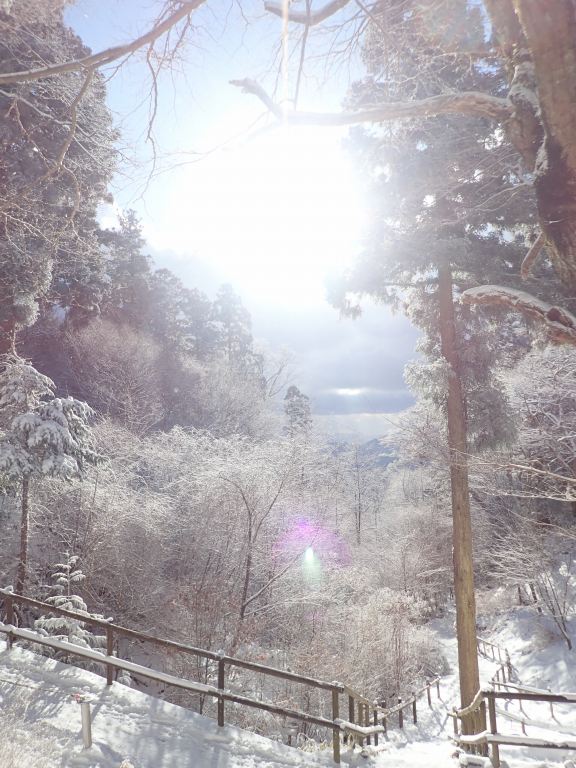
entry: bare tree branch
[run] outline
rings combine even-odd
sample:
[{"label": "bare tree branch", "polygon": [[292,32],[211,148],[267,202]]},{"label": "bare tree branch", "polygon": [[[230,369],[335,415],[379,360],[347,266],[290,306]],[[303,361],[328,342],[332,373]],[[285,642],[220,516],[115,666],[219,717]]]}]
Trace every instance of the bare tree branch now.
[{"label": "bare tree branch", "polygon": [[479,92],[473,91],[436,96],[408,102],[390,102],[355,112],[329,113],[301,112],[286,112],[272,100],[259,83],[248,78],[230,81],[234,85],[259,98],[269,111],[278,118],[291,125],[343,126],[419,117],[430,117],[442,114],[457,114],[478,116],[501,120],[511,117],[512,110],[508,100]]},{"label": "bare tree branch", "polygon": [[[322,9],[312,12],[308,6],[306,11],[290,10],[288,14],[288,20],[292,22],[313,26],[321,23],[336,13],[348,4],[351,0],[331,0]],[[264,6],[266,11],[282,18],[284,14],[282,3],[270,2],[265,2]]]},{"label": "bare tree branch", "polygon": [[88,69],[94,69],[110,63],[126,56],[141,48],[151,44],[199,7],[204,4],[205,0],[186,0],[177,10],[155,25],[143,35],[123,45],[114,46],[82,58],[45,67],[14,72],[0,74],[0,85],[16,84],[38,80],[74,71]]}]

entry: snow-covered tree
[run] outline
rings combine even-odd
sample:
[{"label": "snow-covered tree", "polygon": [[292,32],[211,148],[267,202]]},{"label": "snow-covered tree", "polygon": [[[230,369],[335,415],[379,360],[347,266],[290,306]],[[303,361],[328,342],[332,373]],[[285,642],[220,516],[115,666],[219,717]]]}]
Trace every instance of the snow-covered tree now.
[{"label": "snow-covered tree", "polygon": [[94,448],[89,422],[92,412],[86,404],[72,398],[54,398],[54,384],[50,379],[37,371],[28,361],[10,353],[0,358],[0,477],[4,491],[19,489],[21,493],[21,527],[20,551],[16,581],[16,592],[22,592],[25,583],[28,551],[29,499],[31,481],[53,476],[67,481],[84,476],[86,464],[98,462],[99,457]]},{"label": "snow-covered tree", "polygon": [[286,431],[290,436],[303,435],[308,435],[312,427],[312,420],[310,402],[308,396],[301,392],[297,386],[291,385],[287,390],[284,399],[284,410],[287,421]]},{"label": "snow-covered tree", "polygon": [[[56,608],[81,614],[89,618],[103,619],[103,615],[90,613],[85,602],[82,597],[75,593],[75,589],[84,581],[85,576],[78,566],[79,557],[65,552],[63,561],[54,565],[55,570],[52,574],[53,584],[50,589],[54,593],[46,598],[45,602]],[[51,637],[56,640],[69,642],[87,648],[98,650],[105,646],[105,637],[92,634],[83,621],[64,616],[53,615],[41,617],[34,622],[34,628],[41,634]],[[66,655],[56,650],[53,657],[57,658]]]}]

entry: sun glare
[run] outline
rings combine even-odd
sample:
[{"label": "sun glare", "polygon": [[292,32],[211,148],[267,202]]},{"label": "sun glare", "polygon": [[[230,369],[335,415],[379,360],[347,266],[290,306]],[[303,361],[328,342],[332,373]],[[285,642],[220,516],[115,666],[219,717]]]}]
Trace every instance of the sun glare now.
[{"label": "sun glare", "polygon": [[362,231],[363,214],[360,195],[351,160],[341,146],[341,137],[334,132],[317,129],[278,129],[234,149],[223,151],[206,164],[191,207],[187,207],[181,226],[187,226],[189,245],[203,258],[209,259],[241,291],[275,302],[322,298],[325,276],[341,271],[356,255]]}]

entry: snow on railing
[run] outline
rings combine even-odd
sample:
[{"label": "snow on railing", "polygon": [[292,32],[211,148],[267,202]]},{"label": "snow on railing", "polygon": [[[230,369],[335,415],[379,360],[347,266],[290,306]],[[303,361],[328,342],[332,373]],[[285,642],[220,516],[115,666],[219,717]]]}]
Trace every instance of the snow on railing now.
[{"label": "snow on railing", "polygon": [[[383,703],[374,702],[339,682],[329,682],[233,657],[170,640],[159,638],[117,625],[109,621],[63,609],[1,588],[7,622],[0,624],[0,633],[7,635],[7,645],[10,650],[15,639],[24,640],[100,664],[105,668],[107,684],[112,685],[115,671],[123,670],[140,677],[217,699],[217,719],[219,727],[225,724],[225,702],[230,702],[280,715],[290,720],[297,720],[330,729],[332,733],[333,755],[335,763],[340,763],[340,737],[343,732],[345,740],[349,737],[358,740],[366,739],[369,745],[372,737],[377,745],[379,733],[386,735],[390,716],[398,714],[398,727],[404,728],[404,710],[411,709],[413,723],[417,723],[417,701],[426,692],[428,705],[432,709],[431,689],[435,686],[440,699],[439,677],[429,681],[406,700],[398,699],[397,704],[389,708]],[[226,666],[238,667],[331,692],[331,719],[233,693],[225,688]],[[192,681],[114,656],[114,641],[119,637],[127,637],[214,661],[217,665],[217,686]],[[62,616],[82,621],[86,624],[104,629],[106,637],[106,653],[45,636],[28,629],[15,627],[14,604],[21,604]],[[340,719],[340,694],[348,696],[348,720]]]},{"label": "snow on railing", "polygon": [[478,653],[491,660],[498,663],[497,669],[490,682],[495,685],[506,682],[511,680],[513,672],[512,664],[510,659],[510,655],[507,649],[503,649],[498,645],[478,636],[477,639],[477,645]]},{"label": "snow on railing", "polygon": [[[471,748],[472,752],[477,751],[486,756],[490,745],[493,768],[500,768],[499,745],[507,745],[548,748],[555,749],[576,749],[576,741],[556,740],[549,738],[533,738],[525,736],[525,725],[541,726],[540,722],[523,723],[524,736],[520,736],[498,733],[497,714],[502,715],[502,710],[496,707],[496,700],[544,702],[553,703],[576,704],[576,693],[568,692],[555,694],[551,693],[515,691],[503,691],[491,688],[480,690],[468,706],[452,712],[454,727],[453,739],[458,745]],[[482,730],[478,733],[466,733],[474,722],[485,718],[486,702],[488,706],[489,730]]]}]

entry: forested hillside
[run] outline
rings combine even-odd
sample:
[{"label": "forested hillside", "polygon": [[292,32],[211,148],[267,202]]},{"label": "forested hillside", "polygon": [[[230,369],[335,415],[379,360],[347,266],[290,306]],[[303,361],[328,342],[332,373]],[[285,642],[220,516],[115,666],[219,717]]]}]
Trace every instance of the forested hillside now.
[{"label": "forested hillside", "polygon": [[[322,117],[296,109],[309,31],[341,11],[327,31],[333,47],[343,33],[355,65],[340,124],[359,123],[346,135],[346,149],[363,177],[369,220],[346,271],[329,279],[329,301],[344,315],[357,318],[367,300],[405,314],[422,335],[404,375],[417,405],[395,416],[389,433],[378,440],[339,443],[316,427],[313,399],[305,393],[283,350],[266,349],[254,338],[251,316],[235,287],[225,282],[212,296],[153,260],[137,213],[115,200],[115,178],[126,172],[122,132],[106,100],[112,71],[140,49],[153,78],[149,114],[155,117],[163,67],[177,68],[199,2],[160,2],[148,34],[95,57],[69,25],[64,1],[17,0],[0,4],[0,387],[0,587],[194,646],[349,685],[376,701],[394,701],[449,668],[429,621],[448,616],[455,602],[462,704],[469,704],[479,688],[476,630],[515,610],[546,623],[572,652],[576,588],[576,396],[574,250],[569,227],[575,174],[570,141],[552,118],[545,62],[532,21],[538,2],[385,2],[347,9],[347,3],[328,3],[318,19],[295,3],[283,21],[300,29],[295,109],[286,114],[256,81],[240,81],[276,121],[313,123]],[[135,642],[122,648],[123,657],[199,682],[215,684],[215,667],[194,656],[146,654]],[[104,636],[46,614],[35,622],[37,632],[101,650]],[[266,689],[258,678],[238,671],[237,689],[306,709],[311,701],[283,684]],[[213,717],[218,703],[206,697],[152,686],[149,691]],[[229,714],[232,723],[266,734],[267,716],[238,708]],[[152,116],[145,131],[156,162]],[[323,739],[318,727],[302,727],[308,739]],[[559,1],[571,23],[576,28],[573,5]],[[390,117],[373,111],[378,104],[395,105]],[[403,113],[401,105],[428,105]],[[25,609],[15,619],[31,623]]]}]

